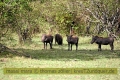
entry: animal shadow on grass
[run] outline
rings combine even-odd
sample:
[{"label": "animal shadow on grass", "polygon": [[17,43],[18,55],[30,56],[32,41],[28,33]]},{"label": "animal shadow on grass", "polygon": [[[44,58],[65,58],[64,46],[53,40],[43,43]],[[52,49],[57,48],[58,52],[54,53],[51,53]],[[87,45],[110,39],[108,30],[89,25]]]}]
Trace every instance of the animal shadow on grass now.
[{"label": "animal shadow on grass", "polygon": [[[111,58],[109,59],[114,58],[120,58],[120,50],[116,50],[112,52],[109,50],[99,51],[99,52],[96,50],[80,50],[76,51],[76,50],[71,51],[59,49],[50,50],[52,49],[46,50],[35,50],[29,49],[17,48],[19,49],[15,49],[19,52],[23,52],[22,56],[26,57],[27,58],[36,59],[41,60],[39,59],[50,60],[81,60],[86,61],[98,59]],[[6,56],[4,54],[0,53],[0,55],[4,55],[5,56],[0,56],[2,57]],[[18,56],[20,55],[16,55],[12,54],[13,58],[14,56]],[[7,57],[10,53],[7,54],[6,52]]]}]

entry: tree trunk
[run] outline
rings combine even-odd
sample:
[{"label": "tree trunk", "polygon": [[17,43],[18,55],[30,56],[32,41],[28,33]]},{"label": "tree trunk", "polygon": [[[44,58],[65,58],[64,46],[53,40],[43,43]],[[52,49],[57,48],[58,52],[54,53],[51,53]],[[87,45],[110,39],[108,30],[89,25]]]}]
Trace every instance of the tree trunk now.
[{"label": "tree trunk", "polygon": [[17,30],[18,38],[18,43],[21,44],[22,44],[23,40],[22,42],[22,34],[20,33],[22,33],[20,29]]},{"label": "tree trunk", "polygon": [[0,43],[0,53],[4,52],[8,52],[14,55],[22,56],[30,58],[31,56],[23,52],[19,52],[13,49],[8,48],[8,47],[3,45],[3,44]]}]

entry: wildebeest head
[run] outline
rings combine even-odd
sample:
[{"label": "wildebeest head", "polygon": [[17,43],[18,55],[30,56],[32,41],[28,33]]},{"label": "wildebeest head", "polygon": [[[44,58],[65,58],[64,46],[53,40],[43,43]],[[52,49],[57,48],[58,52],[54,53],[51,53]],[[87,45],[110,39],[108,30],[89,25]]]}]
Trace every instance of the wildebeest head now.
[{"label": "wildebeest head", "polygon": [[43,43],[46,39],[47,38],[45,34],[43,34],[41,40]]},{"label": "wildebeest head", "polygon": [[[66,35],[67,37],[68,46],[68,50],[72,50],[72,45],[75,44],[76,46],[76,51],[78,48],[78,44],[79,38],[77,36],[69,35],[70,36]],[[71,47],[70,48],[70,46],[71,46]]]},{"label": "wildebeest head", "polygon": [[69,35],[70,36],[66,35],[67,37],[67,42],[73,44],[79,43],[78,42],[79,38],[77,36]]},{"label": "wildebeest head", "polygon": [[73,35],[68,36],[70,35],[66,35],[67,39],[67,42],[71,42],[72,41],[72,37]]},{"label": "wildebeest head", "polygon": [[92,36],[91,44],[93,44],[98,38],[98,36]]},{"label": "wildebeest head", "polygon": [[109,37],[117,39],[116,35],[112,33],[111,34],[110,32]]},{"label": "wildebeest head", "polygon": [[47,43],[51,44],[50,45],[50,49],[52,49],[53,37],[52,35],[48,34],[43,34],[41,40],[44,44],[44,50],[46,48],[47,50]]},{"label": "wildebeest head", "polygon": [[43,42],[49,41],[53,40],[53,36],[49,35],[43,34],[41,40]]}]

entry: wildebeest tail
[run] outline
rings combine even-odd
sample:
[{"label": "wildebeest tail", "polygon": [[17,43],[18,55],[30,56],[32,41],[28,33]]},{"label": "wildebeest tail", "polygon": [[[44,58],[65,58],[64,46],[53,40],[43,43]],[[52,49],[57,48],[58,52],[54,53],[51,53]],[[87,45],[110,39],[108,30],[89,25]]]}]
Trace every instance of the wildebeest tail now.
[{"label": "wildebeest tail", "polygon": [[62,39],[57,42],[59,44],[57,45],[62,45],[63,44],[63,40]]}]

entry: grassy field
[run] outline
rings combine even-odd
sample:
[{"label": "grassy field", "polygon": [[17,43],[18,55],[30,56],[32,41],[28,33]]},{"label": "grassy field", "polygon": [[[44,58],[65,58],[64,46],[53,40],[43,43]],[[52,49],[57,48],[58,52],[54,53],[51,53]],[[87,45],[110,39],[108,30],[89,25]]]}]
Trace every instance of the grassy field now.
[{"label": "grassy field", "polygon": [[[97,45],[95,44],[90,44],[91,37],[80,37],[78,51],[75,51],[75,46],[73,46],[73,51],[67,51],[67,45],[66,38],[64,38],[64,45],[62,46],[60,46],[53,44],[53,48],[52,50],[48,49],[49,50],[43,50],[43,43],[39,41],[41,40],[37,36],[32,39],[32,42],[26,42],[26,44],[22,45],[18,45],[16,39],[3,42],[6,45],[13,49],[19,51],[17,52],[22,52],[28,55],[30,55],[30,58],[27,58],[23,56],[21,57],[10,53],[4,52],[5,53],[0,53],[0,80],[120,80],[120,42],[116,41],[115,42],[115,49],[112,53],[110,50],[109,44],[108,46],[102,46],[102,51],[97,52]],[[63,75],[65,74],[57,75],[50,75],[46,74],[42,75],[38,74],[32,74],[28,75],[28,74],[21,75],[17,74],[13,75],[4,75],[3,72],[3,68],[6,68],[4,67],[13,68],[118,68],[118,74],[116,75],[106,75],[102,74],[98,75],[87,75],[89,74],[83,75],[67,75],[69,74]],[[49,44],[48,47],[49,49]]]}]

